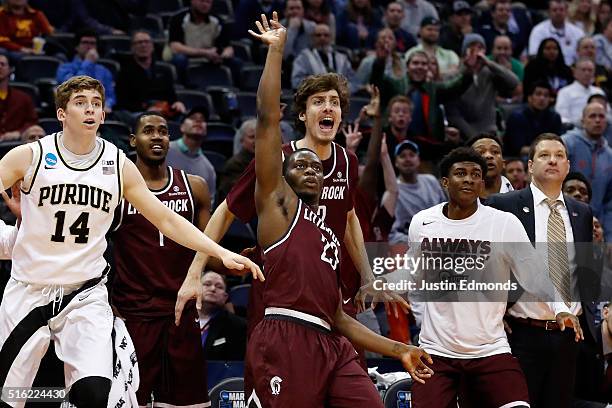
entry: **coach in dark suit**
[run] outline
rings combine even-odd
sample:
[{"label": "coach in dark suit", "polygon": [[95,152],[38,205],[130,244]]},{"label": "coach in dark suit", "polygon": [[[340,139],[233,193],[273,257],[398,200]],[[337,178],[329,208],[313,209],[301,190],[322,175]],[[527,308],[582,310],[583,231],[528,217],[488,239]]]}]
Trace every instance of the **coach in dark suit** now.
[{"label": "coach in dark suit", "polygon": [[246,335],[247,327],[245,319],[231,313],[223,307],[228,299],[225,282],[222,276],[214,272],[207,272],[203,277],[202,308],[199,312],[200,323],[204,353],[206,360],[244,360],[246,345]]},{"label": "coach in dark suit", "polygon": [[[558,241],[592,243],[592,214],[589,207],[561,193],[562,183],[569,170],[567,150],[560,137],[549,132],[537,137],[531,145],[529,155],[529,170],[533,182],[525,189],[489,197],[487,204],[497,209],[513,213],[520,220],[533,244]],[[573,397],[577,349],[577,344],[572,330],[561,331],[558,321],[547,303],[529,302],[517,302],[508,309],[508,322],[512,331],[509,338],[513,354],[518,358],[527,380],[532,408],[570,408]],[[597,335],[593,317],[594,307],[600,280],[592,265],[592,252],[582,248],[588,245],[549,247],[542,252],[548,259],[549,272],[557,290],[573,315],[579,315],[586,341],[594,342]],[[575,301],[579,296],[583,303]],[[550,254],[551,248],[558,252]]]}]

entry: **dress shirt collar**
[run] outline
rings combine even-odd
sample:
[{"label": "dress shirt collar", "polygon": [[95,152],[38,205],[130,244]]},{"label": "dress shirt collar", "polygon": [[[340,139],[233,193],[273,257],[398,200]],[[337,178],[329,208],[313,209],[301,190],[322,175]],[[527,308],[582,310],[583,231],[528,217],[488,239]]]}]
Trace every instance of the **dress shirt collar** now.
[{"label": "dress shirt collar", "polygon": [[[532,192],[534,205],[535,206],[542,204],[548,206],[545,202],[545,200],[549,198],[533,183],[530,183],[530,187]],[[562,192],[561,191],[556,199],[557,201],[561,201],[564,207],[566,206],[563,196]]]}]

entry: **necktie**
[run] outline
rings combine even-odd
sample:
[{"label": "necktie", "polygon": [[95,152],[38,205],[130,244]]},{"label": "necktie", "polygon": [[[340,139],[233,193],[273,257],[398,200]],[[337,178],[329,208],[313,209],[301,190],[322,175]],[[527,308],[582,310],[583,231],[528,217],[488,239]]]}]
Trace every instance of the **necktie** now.
[{"label": "necktie", "polygon": [[569,307],[571,303],[569,264],[567,250],[566,232],[562,217],[557,207],[561,202],[558,200],[546,199],[546,202],[550,209],[547,228],[548,256],[549,275],[554,285],[560,294],[565,304]]}]

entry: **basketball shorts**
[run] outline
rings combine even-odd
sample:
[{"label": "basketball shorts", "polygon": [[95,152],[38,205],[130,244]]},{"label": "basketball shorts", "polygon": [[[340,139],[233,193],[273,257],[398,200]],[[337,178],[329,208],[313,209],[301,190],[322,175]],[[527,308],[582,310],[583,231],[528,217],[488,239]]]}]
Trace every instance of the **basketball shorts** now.
[{"label": "basketball shorts", "polygon": [[[96,376],[113,379],[113,355],[111,334],[113,326],[113,316],[109,302],[104,278],[99,280],[90,286],[75,285],[69,286],[27,284],[11,278],[5,289],[0,308],[0,387],[31,387],[39,367],[41,359],[45,355],[51,339],[54,340],[56,356],[64,363],[65,384],[67,388],[82,378]],[[13,407],[24,407],[24,402],[6,401]]]},{"label": "basketball shorts", "polygon": [[275,308],[267,308],[265,317],[252,333],[247,350],[247,365],[251,371],[250,377],[253,381],[254,389],[248,396],[248,408],[352,408],[357,407],[382,408],[382,402],[374,385],[359,363],[356,351],[347,339],[331,331],[327,322],[313,316],[287,309]]},{"label": "basketball shorts", "polygon": [[412,401],[414,408],[456,408],[460,389],[463,397],[475,403],[477,408],[504,408],[529,406],[529,397],[526,381],[517,359],[508,353],[504,353],[486,357],[470,359],[457,359],[431,355],[434,363],[431,367],[435,374],[423,384],[414,381],[412,388]]}]

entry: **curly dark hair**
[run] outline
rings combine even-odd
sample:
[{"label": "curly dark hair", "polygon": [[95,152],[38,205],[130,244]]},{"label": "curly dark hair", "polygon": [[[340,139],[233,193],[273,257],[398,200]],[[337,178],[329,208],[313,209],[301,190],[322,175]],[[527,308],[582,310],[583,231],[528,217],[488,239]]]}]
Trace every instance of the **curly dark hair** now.
[{"label": "curly dark hair", "polygon": [[486,178],[487,168],[487,164],[483,157],[470,147],[459,147],[454,149],[445,156],[439,164],[440,170],[440,175],[443,177],[449,177],[450,170],[453,164],[461,162],[472,162],[478,164],[482,171],[482,178]]},{"label": "curly dark hair", "polygon": [[340,105],[343,118],[349,111],[349,99],[350,93],[347,79],[343,76],[335,73],[328,73],[324,74],[309,76],[302,81],[299,86],[294,95],[294,99],[292,108],[295,115],[294,128],[302,134],[305,134],[305,123],[299,119],[299,115],[305,112],[308,98],[314,94],[331,90],[336,90],[340,99]]}]

